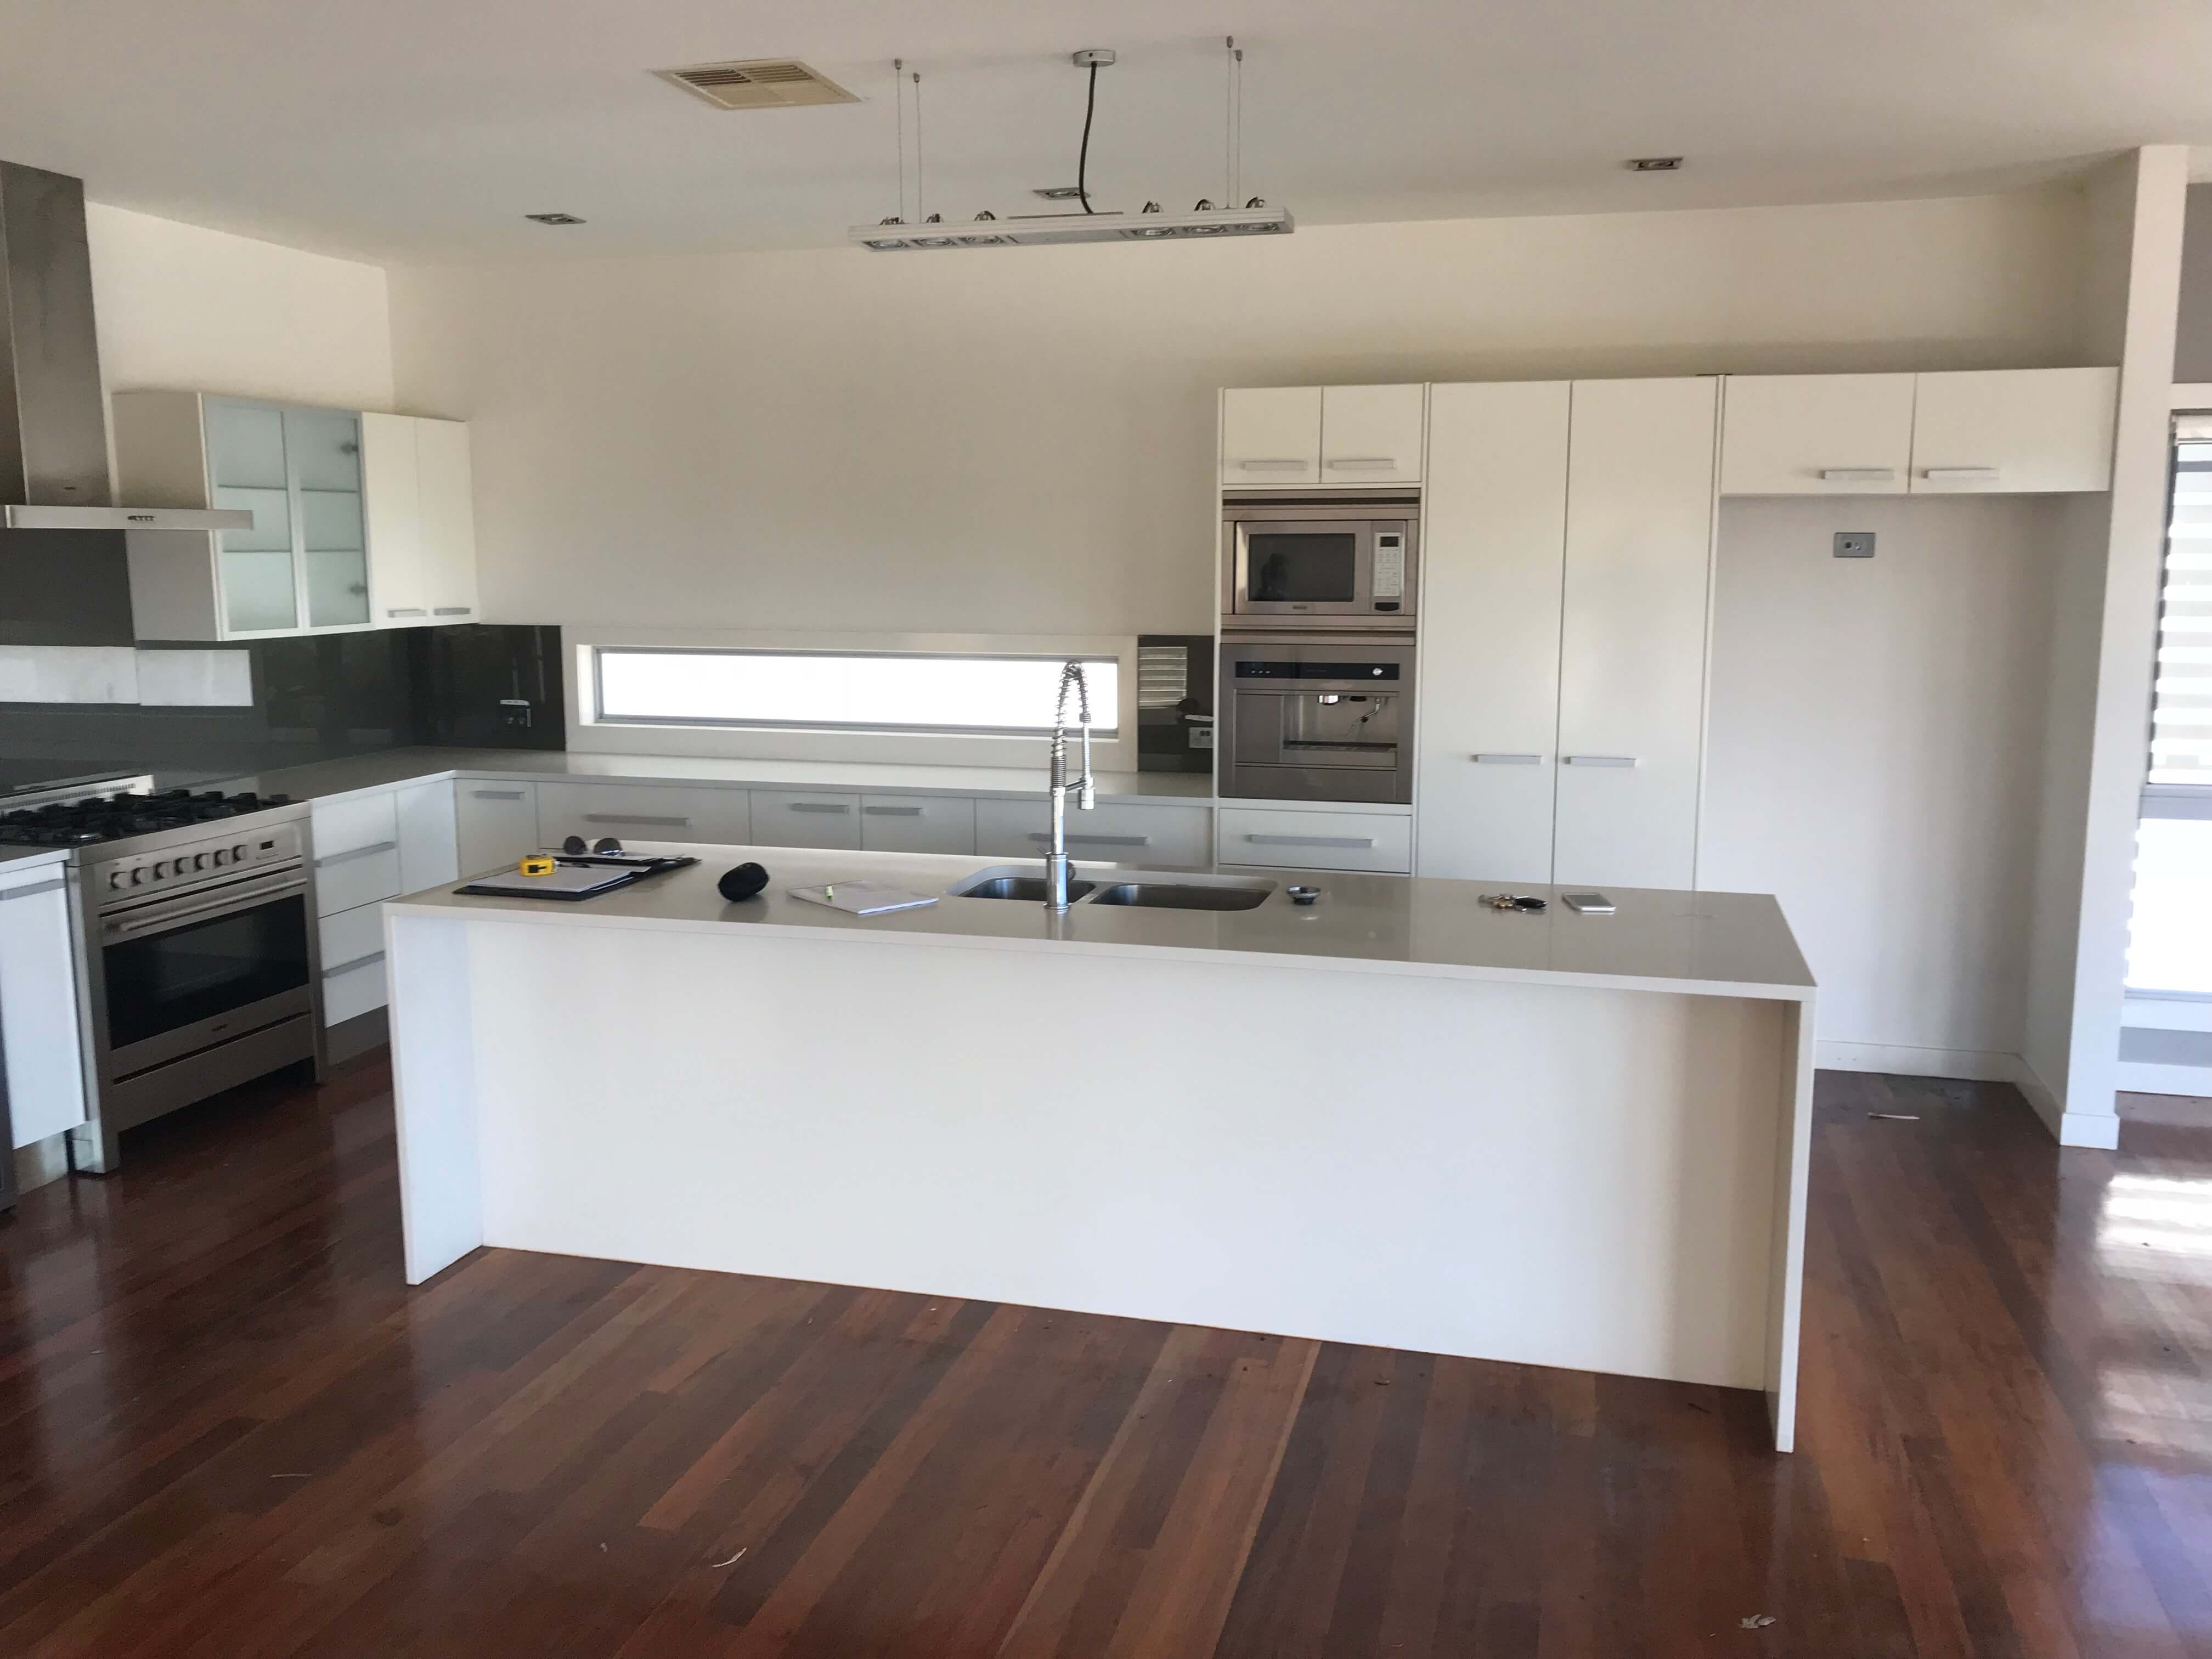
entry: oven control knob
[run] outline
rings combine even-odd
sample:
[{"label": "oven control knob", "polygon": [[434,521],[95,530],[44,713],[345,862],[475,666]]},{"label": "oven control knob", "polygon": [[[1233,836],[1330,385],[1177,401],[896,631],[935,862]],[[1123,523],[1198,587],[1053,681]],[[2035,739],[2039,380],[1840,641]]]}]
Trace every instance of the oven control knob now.
[{"label": "oven control knob", "polygon": [[191,861],[194,871],[204,870],[208,864],[207,855],[204,854],[195,854]]},{"label": "oven control knob", "polygon": [[213,866],[219,868],[228,861],[229,854],[228,849],[217,848],[209,855],[210,861]]},{"label": "oven control knob", "polygon": [[134,886],[141,884],[145,872],[140,868],[133,867],[129,873],[130,884]]},{"label": "oven control knob", "polygon": [[232,848],[232,857],[234,863],[246,861],[248,855],[248,847],[243,843]]},{"label": "oven control knob", "polygon": [[109,872],[108,884],[111,890],[120,890],[125,884],[125,872],[119,869]]}]

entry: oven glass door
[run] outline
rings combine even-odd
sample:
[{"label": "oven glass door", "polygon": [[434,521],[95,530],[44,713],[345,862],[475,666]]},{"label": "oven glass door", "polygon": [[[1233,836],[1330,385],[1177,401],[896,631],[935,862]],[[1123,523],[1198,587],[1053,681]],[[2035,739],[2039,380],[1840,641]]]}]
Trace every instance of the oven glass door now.
[{"label": "oven glass door", "polygon": [[102,954],[109,1048],[117,1051],[216,1018],[310,984],[310,926],[305,891],[295,891],[250,908],[106,944]]},{"label": "oven glass door", "polygon": [[1238,609],[1258,613],[1346,614],[1371,610],[1371,526],[1364,523],[1284,523],[1248,522],[1238,526]]}]

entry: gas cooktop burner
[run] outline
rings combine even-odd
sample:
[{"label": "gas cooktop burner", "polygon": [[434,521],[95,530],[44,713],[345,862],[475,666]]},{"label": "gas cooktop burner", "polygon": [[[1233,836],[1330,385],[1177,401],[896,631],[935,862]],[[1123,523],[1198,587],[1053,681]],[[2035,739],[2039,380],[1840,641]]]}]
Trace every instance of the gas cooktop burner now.
[{"label": "gas cooktop burner", "polygon": [[189,827],[291,805],[290,796],[175,789],[153,793],[128,793],[0,813],[0,845],[69,847],[98,843]]}]

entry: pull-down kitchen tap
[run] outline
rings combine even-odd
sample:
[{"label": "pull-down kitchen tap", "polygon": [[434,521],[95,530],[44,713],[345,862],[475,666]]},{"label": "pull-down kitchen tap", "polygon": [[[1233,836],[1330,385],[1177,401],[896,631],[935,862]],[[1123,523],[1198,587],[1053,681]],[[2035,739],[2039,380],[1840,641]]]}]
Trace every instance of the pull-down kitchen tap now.
[{"label": "pull-down kitchen tap", "polygon": [[[1045,863],[1045,906],[1052,911],[1066,911],[1069,906],[1070,864],[1066,848],[1066,812],[1068,794],[1076,793],[1078,809],[1086,811],[1095,808],[1096,792],[1091,771],[1091,722],[1087,682],[1081,664],[1071,659],[1064,665],[1058,687],[1049,761],[1050,843]],[[1079,781],[1071,786],[1066,775],[1066,720],[1071,685],[1077,695],[1082,744],[1082,772]]]}]

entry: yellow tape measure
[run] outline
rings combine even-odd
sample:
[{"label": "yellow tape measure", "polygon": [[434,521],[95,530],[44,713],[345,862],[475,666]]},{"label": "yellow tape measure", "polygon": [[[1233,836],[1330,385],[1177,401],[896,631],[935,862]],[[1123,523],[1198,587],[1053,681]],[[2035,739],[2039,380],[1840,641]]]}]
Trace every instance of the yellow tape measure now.
[{"label": "yellow tape measure", "polygon": [[521,859],[519,865],[520,873],[525,876],[550,876],[556,868],[556,861],[551,856],[531,855]]}]

